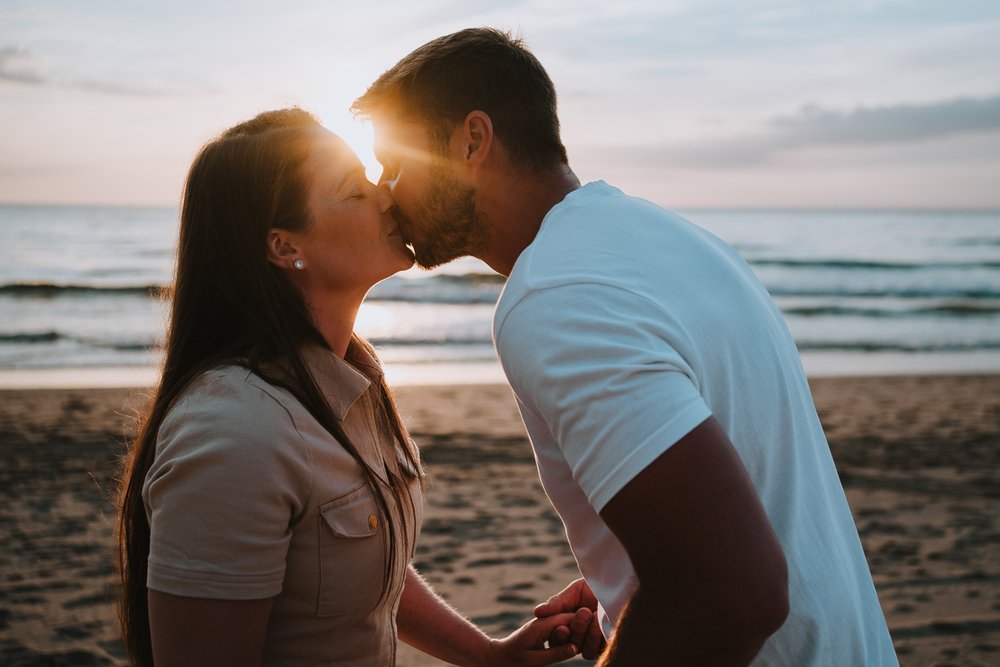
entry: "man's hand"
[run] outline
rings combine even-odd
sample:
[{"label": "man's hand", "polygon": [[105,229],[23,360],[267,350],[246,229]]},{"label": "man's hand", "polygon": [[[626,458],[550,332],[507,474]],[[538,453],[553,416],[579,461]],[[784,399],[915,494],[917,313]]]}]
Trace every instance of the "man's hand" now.
[{"label": "man's hand", "polygon": [[482,664],[492,667],[543,667],[550,664],[567,660],[578,654],[577,645],[563,643],[559,645],[552,644],[549,638],[561,628],[568,634],[567,625],[575,620],[574,613],[561,613],[542,618],[534,618],[504,639],[490,639],[489,650]]},{"label": "man's hand", "polygon": [[589,660],[594,660],[600,655],[606,645],[597,616],[597,599],[585,579],[581,578],[574,581],[561,591],[534,609],[534,615],[539,619],[562,613],[577,613],[567,626],[558,626],[549,638],[549,644],[556,647],[570,642],[579,648],[583,657]]}]

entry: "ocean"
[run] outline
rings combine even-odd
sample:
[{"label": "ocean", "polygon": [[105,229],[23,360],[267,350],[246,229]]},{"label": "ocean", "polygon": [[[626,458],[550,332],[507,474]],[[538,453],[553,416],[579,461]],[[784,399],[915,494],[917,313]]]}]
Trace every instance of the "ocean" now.
[{"label": "ocean", "polygon": [[[750,263],[784,313],[810,375],[878,374],[1000,371],[1000,212],[691,210],[678,212],[732,244]],[[161,355],[168,305],[155,296],[172,278],[178,212],[173,208],[6,206],[0,207],[0,387],[61,385],[90,386],[153,381]],[[503,380],[491,343],[491,317],[504,280],[476,259],[466,258],[432,271],[413,269],[376,285],[360,313],[357,330],[378,348],[391,380],[399,383],[484,382]]]}]

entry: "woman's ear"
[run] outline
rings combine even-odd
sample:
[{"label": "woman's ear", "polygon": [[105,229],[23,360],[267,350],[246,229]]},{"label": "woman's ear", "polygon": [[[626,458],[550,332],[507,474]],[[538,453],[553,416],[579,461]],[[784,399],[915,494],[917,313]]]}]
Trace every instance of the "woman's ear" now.
[{"label": "woman's ear", "polygon": [[273,228],[269,230],[267,242],[267,258],[269,262],[282,269],[290,269],[294,268],[294,262],[301,257],[297,246],[290,237],[290,235],[287,230]]}]

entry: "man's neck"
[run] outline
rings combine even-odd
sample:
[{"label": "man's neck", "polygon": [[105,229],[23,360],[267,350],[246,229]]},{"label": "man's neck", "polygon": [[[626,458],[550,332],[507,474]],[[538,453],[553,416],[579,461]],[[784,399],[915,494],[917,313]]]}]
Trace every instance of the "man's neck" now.
[{"label": "man's neck", "polygon": [[508,277],[521,252],[534,240],[547,213],[570,193],[580,187],[580,182],[568,165],[562,165],[558,168],[541,174],[520,174],[498,184],[487,192],[480,191],[477,206],[490,229],[489,244],[476,256],[498,273]]}]

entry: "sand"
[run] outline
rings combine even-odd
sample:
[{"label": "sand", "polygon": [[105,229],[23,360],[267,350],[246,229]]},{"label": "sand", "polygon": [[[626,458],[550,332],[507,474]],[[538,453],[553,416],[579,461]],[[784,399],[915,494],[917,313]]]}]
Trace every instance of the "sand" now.
[{"label": "sand", "polygon": [[[814,394],[859,528],[902,665],[997,665],[1000,657],[1000,375],[814,379]],[[122,665],[113,608],[112,541],[113,508],[109,502],[115,465],[134,407],[143,404],[139,390],[0,390],[0,665]],[[508,390],[504,386],[403,387],[397,392],[401,411],[422,450],[428,471],[426,518],[416,564],[441,594],[493,635],[503,634],[527,620],[532,606],[578,575],[563,533],[538,484],[530,451]],[[401,646],[400,667],[422,667],[441,664]]]}]

